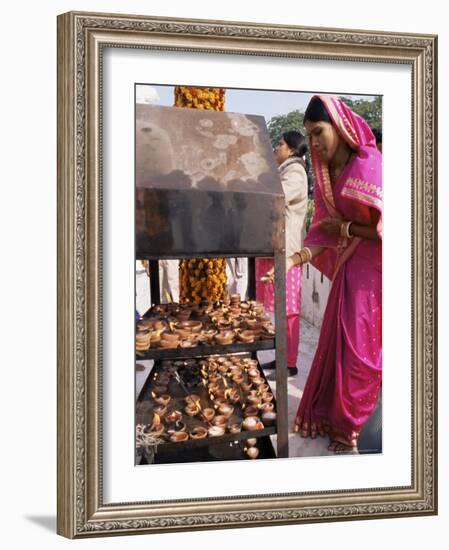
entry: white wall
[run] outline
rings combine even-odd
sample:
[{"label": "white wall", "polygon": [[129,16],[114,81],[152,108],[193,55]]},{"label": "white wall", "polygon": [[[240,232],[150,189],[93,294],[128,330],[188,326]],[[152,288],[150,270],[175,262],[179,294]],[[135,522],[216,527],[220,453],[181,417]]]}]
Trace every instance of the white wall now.
[{"label": "white wall", "polygon": [[311,265],[306,265],[303,269],[301,296],[301,317],[305,319],[317,328],[321,327],[325,309],[331,285],[331,281]]},{"label": "white wall", "polygon": [[[0,203],[2,278],[0,302],[2,314],[2,379],[1,418],[2,422],[1,489],[2,547],[7,548],[105,548],[143,548],[182,545],[184,549],[265,548],[282,544],[294,548],[339,548],[356,545],[366,550],[399,544],[406,549],[443,548],[447,545],[449,510],[449,483],[447,421],[449,417],[449,399],[443,399],[449,385],[448,362],[447,281],[449,273],[445,237],[448,233],[449,216],[442,212],[439,239],[442,252],[440,256],[440,388],[442,395],[440,402],[440,516],[436,517],[312,525],[133,537],[70,542],[55,535],[56,485],[56,152],[56,14],[71,10],[79,10],[218,19],[411,32],[440,33],[440,151],[449,151],[448,127],[449,29],[444,3],[436,0],[403,3],[380,0],[369,4],[354,0],[339,2],[323,0],[318,4],[286,0],[282,3],[262,2],[183,2],[176,0],[160,3],[131,0],[66,0],[29,3],[18,0],[2,4],[2,59],[1,76],[2,199]],[[447,163],[440,163],[440,204],[443,208],[449,203]]]}]

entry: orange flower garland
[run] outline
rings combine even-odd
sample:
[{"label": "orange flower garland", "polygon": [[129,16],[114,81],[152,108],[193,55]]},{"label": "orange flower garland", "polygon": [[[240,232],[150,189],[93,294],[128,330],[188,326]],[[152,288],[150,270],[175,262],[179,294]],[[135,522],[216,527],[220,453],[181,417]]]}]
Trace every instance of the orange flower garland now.
[{"label": "orange flower garland", "polygon": [[[223,300],[227,292],[226,261],[222,258],[205,258],[201,259],[185,259],[180,261],[179,273],[180,289],[180,303],[205,301],[218,302]],[[177,86],[175,90],[175,106],[208,110],[224,111],[225,90],[221,88],[200,88]]]}]

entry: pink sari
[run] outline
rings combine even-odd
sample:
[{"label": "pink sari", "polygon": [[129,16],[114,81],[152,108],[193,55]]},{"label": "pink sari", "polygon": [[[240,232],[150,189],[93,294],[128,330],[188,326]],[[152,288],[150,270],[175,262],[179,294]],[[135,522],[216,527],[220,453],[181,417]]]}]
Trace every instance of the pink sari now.
[{"label": "pink sari", "polygon": [[303,436],[328,433],[331,441],[339,441],[349,446],[356,446],[359,432],[376,405],[380,388],[382,363],[381,351],[382,305],[382,252],[381,241],[366,240],[356,237],[348,239],[328,235],[318,223],[328,217],[350,220],[361,225],[377,225],[377,232],[381,239],[382,195],[381,176],[381,155],[376,148],[375,139],[367,123],[337,98],[320,96],[338,132],[356,154],[332,186],[327,165],[321,162],[319,156],[312,150],[312,160],[315,176],[315,214],[304,244],[325,247],[325,251],[314,259],[313,264],[333,281],[324,316],[318,345],[297,413],[296,422]]}]

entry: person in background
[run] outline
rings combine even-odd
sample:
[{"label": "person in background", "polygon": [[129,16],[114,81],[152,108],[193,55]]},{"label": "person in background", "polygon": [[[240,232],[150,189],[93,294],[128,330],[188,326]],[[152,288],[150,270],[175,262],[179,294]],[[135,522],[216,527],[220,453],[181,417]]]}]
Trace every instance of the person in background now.
[{"label": "person in background", "polygon": [[375,137],[376,141],[376,145],[379,151],[382,153],[382,130],[378,128],[373,128],[372,131]]},{"label": "person in background", "polygon": [[[288,256],[301,249],[305,233],[305,221],[307,209],[308,193],[308,179],[305,162],[305,157],[307,146],[305,138],[299,131],[289,131],[284,133],[275,149],[275,156],[279,166],[279,172],[282,186],[285,197],[285,237],[286,255]],[[299,347],[302,269],[300,265],[291,269],[287,275],[286,283],[287,335],[287,364],[289,376],[297,375],[297,364]],[[272,312],[274,311],[273,259],[257,259],[256,264],[256,297],[263,302],[266,310]],[[273,362],[263,365],[263,369],[276,368],[275,360]],[[262,277],[268,270],[267,277]]]},{"label": "person in background", "polygon": [[228,295],[239,294],[243,302],[247,299],[248,279],[248,259],[244,257],[240,257],[236,258],[226,258],[226,268],[228,291]]},{"label": "person in background", "polygon": [[308,134],[315,180],[315,213],[303,248],[287,259],[287,270],[311,261],[315,267],[333,281],[324,316],[317,348],[295,419],[294,430],[304,437],[329,436],[329,450],[339,453],[356,452],[359,433],[374,409],[379,395],[382,373],[382,187],[381,173],[382,156],[377,148],[373,133],[364,119],[352,111],[338,98],[326,96],[314,96],[306,109],[304,123]]}]

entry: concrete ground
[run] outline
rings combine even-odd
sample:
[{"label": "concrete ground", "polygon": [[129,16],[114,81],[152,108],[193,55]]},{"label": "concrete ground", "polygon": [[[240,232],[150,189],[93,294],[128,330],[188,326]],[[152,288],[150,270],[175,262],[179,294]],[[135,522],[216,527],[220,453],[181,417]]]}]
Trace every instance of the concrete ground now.
[{"label": "concrete ground", "polygon": [[[308,323],[305,319],[301,318],[300,351],[297,364],[298,374],[287,379],[288,401],[289,450],[289,457],[331,456],[335,456],[333,452],[328,451],[327,447],[329,443],[328,437],[317,437],[316,439],[302,438],[296,433],[292,431],[294,420],[299,403],[311,365],[318,342],[319,334],[319,329]],[[274,351],[266,351],[258,352],[258,359],[261,364],[268,362],[274,359],[275,355]],[[271,370],[264,371],[266,377],[274,391],[276,386],[275,377],[275,372]],[[276,449],[276,436],[272,436],[273,445]]]}]

